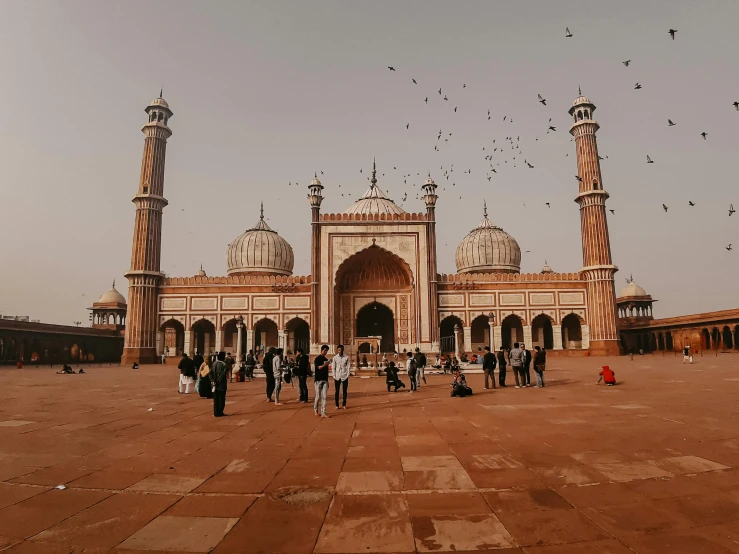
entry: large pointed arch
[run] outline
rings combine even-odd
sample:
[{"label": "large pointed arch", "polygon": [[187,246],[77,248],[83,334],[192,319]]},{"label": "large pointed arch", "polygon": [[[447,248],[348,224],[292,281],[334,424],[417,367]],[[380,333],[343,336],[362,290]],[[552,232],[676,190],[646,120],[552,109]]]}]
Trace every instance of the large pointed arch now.
[{"label": "large pointed arch", "polygon": [[338,292],[370,290],[410,290],[413,285],[413,274],[409,265],[401,258],[395,254],[374,244],[351,256],[342,262],[336,272],[335,279],[335,287]]}]

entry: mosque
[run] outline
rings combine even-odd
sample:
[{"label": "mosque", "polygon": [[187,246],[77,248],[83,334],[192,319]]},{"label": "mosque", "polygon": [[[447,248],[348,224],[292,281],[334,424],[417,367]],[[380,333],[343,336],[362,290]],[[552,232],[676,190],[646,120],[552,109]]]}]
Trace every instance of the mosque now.
[{"label": "mosque", "polygon": [[173,112],[161,95],[146,108],[145,139],[140,183],[133,199],[136,212],[129,282],[123,362],[152,363],[160,357],[225,350],[239,355],[273,345],[316,354],[321,344],[344,344],[348,353],[405,351],[419,347],[427,353],[475,353],[488,344],[496,349],[518,341],[562,354],[618,355],[619,351],[616,296],[606,213],[607,192],[603,188],[596,139],[595,105],[584,95],[577,98],[570,109],[578,166],[578,187],[575,198],[581,213],[583,268],[560,274],[545,266],[540,273],[520,273],[521,249],[514,238],[490,221],[484,207],[480,223],[462,238],[456,251],[456,274],[437,273],[436,226],[437,186],[430,175],[423,186],[424,211],[409,213],[388,198],[379,186],[374,166],[368,190],[342,213],[321,213],[324,186],[316,176],[308,186],[307,197],[311,212],[311,275],[293,275],[294,256],[292,246],[265,222],[263,209],[255,224],[227,245],[226,276],[208,276],[201,270],[196,276],[166,277],[160,269],[161,242],[166,147],[172,132],[168,124]]}]

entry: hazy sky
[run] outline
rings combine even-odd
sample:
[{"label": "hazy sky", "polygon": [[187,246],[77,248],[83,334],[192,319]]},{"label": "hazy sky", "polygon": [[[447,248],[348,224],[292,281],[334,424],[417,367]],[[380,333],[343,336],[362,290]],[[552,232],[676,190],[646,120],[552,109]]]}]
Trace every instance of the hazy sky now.
[{"label": "hazy sky", "polygon": [[[209,275],[225,275],[227,244],[257,221],[261,200],[270,223],[295,249],[295,274],[309,273],[310,243],[307,186],[315,171],[323,171],[324,212],[341,212],[365,191],[373,156],[377,157],[380,186],[409,211],[425,211],[415,194],[429,170],[439,185],[439,271],[453,273],[455,247],[480,219],[482,199],[487,199],[491,219],[517,239],[523,251],[522,271],[539,271],[546,259],[555,271],[577,271],[582,265],[575,159],[567,112],[580,87],[596,105],[604,186],[611,195],[609,221],[618,292],[630,274],[658,300],[657,317],[738,307],[739,214],[728,216],[730,202],[739,208],[737,177],[739,74],[737,69],[739,1],[659,1],[304,2],[68,1],[0,2],[0,258],[3,262],[0,311],[65,324],[87,319],[86,308],[116,281],[125,295],[134,217],[132,198],[138,186],[143,140],[144,109],[161,88],[174,113],[167,155],[162,270],[173,276],[194,275],[201,263]],[[489,182],[485,155],[501,145],[508,149],[494,153],[497,172]],[[520,137],[515,152],[504,139]],[[558,131],[546,134],[550,116]],[[448,182],[441,173],[454,164]],[[675,42],[666,32],[678,28]],[[565,39],[565,26],[575,35]]]}]

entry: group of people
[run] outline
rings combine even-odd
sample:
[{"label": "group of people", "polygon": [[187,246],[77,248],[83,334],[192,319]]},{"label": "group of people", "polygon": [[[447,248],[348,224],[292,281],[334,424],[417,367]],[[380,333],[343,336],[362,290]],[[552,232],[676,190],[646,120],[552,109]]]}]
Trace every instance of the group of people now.
[{"label": "group of people", "polygon": [[499,386],[506,387],[507,367],[510,365],[514,373],[515,381],[515,388],[531,387],[531,367],[533,361],[533,367],[536,377],[536,387],[541,388],[545,386],[544,373],[546,366],[546,351],[535,345],[534,353],[527,349],[523,343],[514,342],[514,348],[507,352],[502,345],[496,356],[491,351],[490,346],[486,346],[483,358],[483,370],[485,377],[485,389],[489,389],[492,380],[492,388],[496,388],[494,370],[498,368],[498,380]]}]

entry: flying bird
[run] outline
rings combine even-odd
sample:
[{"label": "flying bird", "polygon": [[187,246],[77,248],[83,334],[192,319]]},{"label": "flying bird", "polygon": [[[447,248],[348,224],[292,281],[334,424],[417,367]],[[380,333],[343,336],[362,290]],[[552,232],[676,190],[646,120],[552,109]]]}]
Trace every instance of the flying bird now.
[{"label": "flying bird", "polygon": [[649,155],[647,155],[647,163],[654,163],[652,159],[651,159]]},{"label": "flying bird", "polygon": [[551,209],[551,206],[549,202],[545,202],[545,203],[549,209],[550,207]]},{"label": "flying bird", "polygon": [[729,210],[729,216],[731,216],[734,212],[735,214],[735,208],[734,210],[733,204],[731,204]]},{"label": "flying bird", "polygon": [[388,66],[388,69],[391,71],[396,71],[394,67],[390,66]]},{"label": "flying bird", "polygon": [[707,133],[706,132],[702,132],[701,135],[702,136],[705,141],[707,137]]},{"label": "flying bird", "polygon": [[615,210],[613,209],[608,210],[614,215],[615,215]]},{"label": "flying bird", "polygon": [[428,101],[428,97],[425,98],[425,102],[427,105]]},{"label": "flying bird", "polygon": [[668,32],[673,40],[675,39],[675,35],[677,32],[677,30],[675,29],[670,29]]},{"label": "flying bird", "polygon": [[525,162],[529,168],[533,168],[535,167],[526,160],[525,161]]},{"label": "flying bird", "polygon": [[695,203],[692,201],[691,201],[688,202],[690,207],[695,206]]},{"label": "flying bird", "polygon": [[668,210],[668,208],[663,202],[662,206],[664,211],[667,212]]},{"label": "flying bird", "polygon": [[406,129],[409,129],[409,122],[406,126]]},{"label": "flying bird", "polygon": [[576,177],[577,181],[581,182],[583,181],[581,177],[578,175],[576,175]]},{"label": "flying bird", "polygon": [[641,89],[642,87],[642,85],[641,84],[637,82],[635,85],[634,89],[637,90]]},{"label": "flying bird", "polygon": [[466,88],[466,84],[463,84],[463,88]]},{"label": "flying bird", "polygon": [[736,108],[737,111],[739,111],[739,101],[734,101],[732,105]]},{"label": "flying bird", "polygon": [[668,126],[675,126],[676,124],[670,119],[668,119]]},{"label": "flying bird", "polygon": [[571,38],[573,35],[570,31],[568,27],[566,27],[566,38]]},{"label": "flying bird", "polygon": [[622,62],[627,68],[631,62],[631,60],[627,60],[623,62]]},{"label": "flying bird", "polygon": [[727,251],[731,251],[733,250],[731,242],[729,245],[725,247]]},{"label": "flying bird", "polygon": [[442,91],[441,87],[438,91],[439,95],[441,95]]},{"label": "flying bird", "polygon": [[412,77],[412,82],[415,84],[417,84],[417,81],[413,78]]},{"label": "flying bird", "polygon": [[542,105],[546,106],[546,99],[545,99],[539,94],[537,94],[538,98],[538,101],[543,104]]},{"label": "flying bird", "polygon": [[549,126],[549,128],[548,129],[552,131],[556,131],[556,127],[554,126]]},{"label": "flying bird", "polygon": [[454,112],[456,113],[457,112],[457,108],[455,105]]}]

